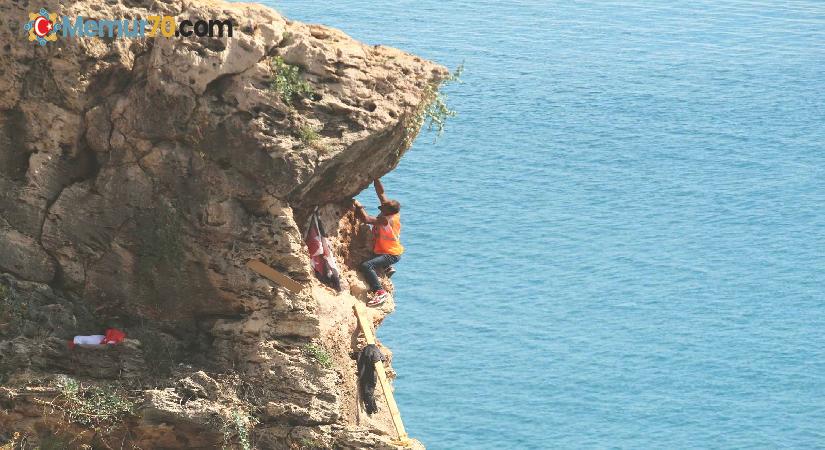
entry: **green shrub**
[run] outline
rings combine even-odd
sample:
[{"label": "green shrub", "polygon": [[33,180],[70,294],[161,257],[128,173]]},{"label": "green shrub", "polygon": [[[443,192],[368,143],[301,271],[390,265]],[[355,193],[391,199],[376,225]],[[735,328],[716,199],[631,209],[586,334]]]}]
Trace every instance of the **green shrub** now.
[{"label": "green shrub", "polygon": [[302,97],[310,97],[314,92],[310,85],[301,78],[301,71],[299,67],[288,64],[284,61],[282,57],[278,56],[273,58],[270,62],[270,66],[273,74],[273,80],[271,84],[271,89],[275,91],[283,102],[292,108],[294,98],[297,96]]},{"label": "green shrub", "polygon": [[321,142],[321,136],[317,130],[308,125],[305,125],[298,128],[298,136],[302,143],[306,146],[311,147],[315,149],[324,151],[329,148]]},{"label": "green shrub", "polygon": [[223,425],[223,432],[224,436],[223,449],[227,449],[232,439],[233,435],[237,436],[238,443],[241,449],[246,450],[251,450],[254,448],[251,440],[250,431],[259,423],[257,419],[241,412],[237,410],[233,410],[230,417],[226,419]]},{"label": "green shrub", "polygon": [[407,125],[407,132],[406,141],[407,145],[411,145],[413,140],[424,124],[427,124],[428,131],[437,131],[433,141],[438,139],[444,133],[448,119],[456,116],[457,112],[449,107],[447,95],[443,92],[443,88],[452,83],[462,83],[460,78],[464,70],[464,65],[462,64],[444,80],[438,85],[429,84],[425,88],[425,100],[422,105]]},{"label": "green shrub", "polygon": [[323,346],[311,344],[307,344],[304,348],[305,353],[315,358],[323,367],[327,368],[331,368],[333,364],[332,359],[328,352]]}]

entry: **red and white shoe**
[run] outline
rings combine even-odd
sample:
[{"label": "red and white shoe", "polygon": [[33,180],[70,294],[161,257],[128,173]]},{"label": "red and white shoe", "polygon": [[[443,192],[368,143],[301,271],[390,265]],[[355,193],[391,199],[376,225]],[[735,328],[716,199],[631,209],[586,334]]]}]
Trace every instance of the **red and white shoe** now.
[{"label": "red and white shoe", "polygon": [[374,306],[378,306],[382,304],[389,298],[389,294],[382,288],[374,293],[373,299],[368,300],[367,305],[372,307]]}]

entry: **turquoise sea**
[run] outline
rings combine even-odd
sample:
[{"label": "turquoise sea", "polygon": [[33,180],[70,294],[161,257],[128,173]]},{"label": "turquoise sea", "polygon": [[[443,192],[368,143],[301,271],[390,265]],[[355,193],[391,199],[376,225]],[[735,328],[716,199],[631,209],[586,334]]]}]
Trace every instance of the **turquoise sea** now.
[{"label": "turquoise sea", "polygon": [[[453,67],[465,61],[464,84],[447,89],[458,116],[436,144],[424,134],[394,173],[384,179],[389,193],[403,203],[405,254],[396,277],[398,308],[379,333],[395,353],[397,398],[409,432],[432,449],[667,448],[825,448],[825,2],[818,0],[774,1],[602,1],[287,0],[265,2],[294,19],[337,27],[365,42],[395,46]],[[375,206],[371,191],[361,200]]]}]

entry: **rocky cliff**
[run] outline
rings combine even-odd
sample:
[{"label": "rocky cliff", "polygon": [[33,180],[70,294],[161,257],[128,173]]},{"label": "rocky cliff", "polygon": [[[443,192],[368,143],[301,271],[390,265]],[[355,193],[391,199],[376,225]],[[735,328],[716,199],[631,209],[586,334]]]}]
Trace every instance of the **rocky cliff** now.
[{"label": "rocky cliff", "polygon": [[[422,112],[447,74],[445,68],[392,48],[360,44],[336,29],[292,22],[262,5],[186,0],[81,0],[75,2],[4,0],[0,4],[0,382],[0,443],[12,441],[27,448],[222,448],[392,448],[393,431],[386,407],[370,418],[358,407],[354,356],[362,344],[351,306],[364,298],[364,284],[354,269],[367,250],[366,231],[349,212],[350,198],[396,166],[421,126]],[[22,26],[41,6],[62,16],[108,19],[168,15],[180,18],[233,19],[232,38],[59,39],[42,47],[28,41]],[[314,279],[302,238],[310,210],[318,206],[350,288],[340,295]],[[124,344],[106,349],[67,349],[66,341],[76,334],[96,334],[108,327],[122,328],[129,336]],[[250,259],[260,259],[302,283],[304,290],[295,294],[245,268]],[[298,74],[296,95],[279,89],[275,78]],[[376,326],[395,307],[390,303],[369,311]]]}]

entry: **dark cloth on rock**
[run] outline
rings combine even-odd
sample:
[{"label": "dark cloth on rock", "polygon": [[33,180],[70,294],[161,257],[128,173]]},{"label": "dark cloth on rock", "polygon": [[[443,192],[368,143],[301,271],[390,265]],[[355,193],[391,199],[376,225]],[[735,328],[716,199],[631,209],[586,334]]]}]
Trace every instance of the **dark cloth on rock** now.
[{"label": "dark cloth on rock", "polygon": [[359,391],[367,413],[369,416],[378,411],[374,395],[374,391],[377,381],[377,377],[374,364],[379,361],[384,361],[385,359],[379,348],[375,344],[370,344],[363,348],[359,355],[357,362]]}]

